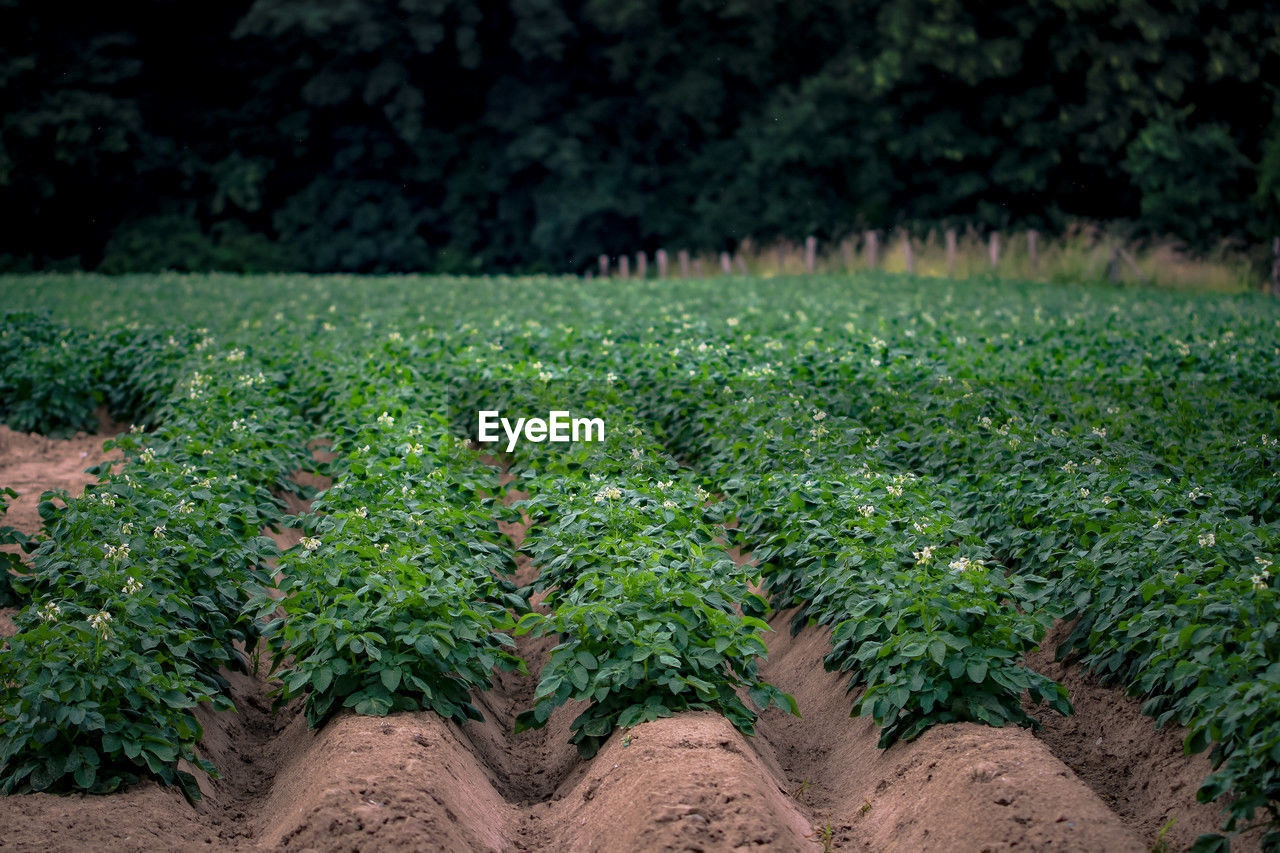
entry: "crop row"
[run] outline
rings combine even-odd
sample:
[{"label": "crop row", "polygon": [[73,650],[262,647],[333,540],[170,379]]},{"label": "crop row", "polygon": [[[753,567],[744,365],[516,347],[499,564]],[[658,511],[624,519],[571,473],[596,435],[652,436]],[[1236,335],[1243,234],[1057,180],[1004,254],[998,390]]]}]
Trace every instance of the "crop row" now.
[{"label": "crop row", "polygon": [[213,768],[194,751],[202,731],[192,711],[202,701],[228,708],[222,667],[245,667],[243,648],[254,645],[258,629],[242,609],[254,588],[270,580],[260,566],[278,552],[261,530],[280,521],[282,504],[272,491],[287,488],[287,473],[303,463],[305,427],[291,408],[282,375],[239,350],[200,357],[165,406],[164,425],[152,434],[136,430],[114,441],[127,457],[122,467],[103,463],[100,481],[81,496],[49,495],[39,508],[46,522],[44,538],[34,543],[33,574],[13,582],[30,603],[15,619],[19,629],[0,658],[0,785],[8,792],[69,787],[105,792],[142,773],[182,784],[190,796],[199,796],[190,775],[176,770],[182,758],[212,773]]},{"label": "crop row", "polygon": [[[900,475],[866,448],[872,440],[852,422],[814,409],[786,390],[786,383],[751,381],[746,396],[711,346],[669,351],[653,343],[606,339],[593,348],[530,340],[526,357],[538,375],[516,378],[516,400],[556,399],[586,405],[592,399],[631,400],[660,431],[671,449],[695,465],[707,487],[729,498],[716,512],[736,519],[739,542],[753,548],[776,606],[797,607],[796,628],[810,618],[831,628],[833,647],[826,661],[828,668],[850,672],[850,688],[863,687],[857,707],[882,726],[882,746],[900,737],[912,738],[932,724],[957,720],[1034,724],[1021,705],[1024,690],[1062,713],[1070,711],[1064,688],[1022,666],[1021,657],[1044,637],[1048,619],[1021,606],[1044,584],[1031,577],[1008,579],[982,543],[921,478]],[[616,474],[624,488],[653,479],[640,460],[597,454],[586,461],[572,455],[591,453],[587,447],[562,456],[578,478]],[[642,542],[660,529],[652,526],[627,531],[628,542]],[[573,542],[580,532],[560,526],[556,540]]]},{"label": "crop row", "polygon": [[[1211,745],[1215,769],[1198,794],[1206,801],[1230,793],[1228,831],[1251,822],[1260,807],[1280,819],[1275,802],[1280,782],[1280,673],[1273,662],[1280,659],[1280,598],[1269,571],[1280,546],[1280,528],[1275,511],[1280,457],[1264,436],[1234,441],[1233,467],[1185,458],[1178,464],[1152,459],[1151,443],[1127,428],[1123,418],[1081,417],[1078,403],[1066,407],[1041,397],[1032,408],[992,393],[930,395],[918,389],[904,406],[882,405],[870,420],[883,430],[887,460],[931,478],[981,534],[1000,544],[998,555],[1021,574],[1048,578],[1040,602],[1057,616],[1076,623],[1058,654],[1075,654],[1102,679],[1122,684],[1145,699],[1144,710],[1161,725],[1172,720],[1188,728],[1187,749],[1195,753]],[[836,403],[848,376],[828,384],[824,398]]]},{"label": "crop row", "polygon": [[98,429],[98,407],[115,417],[149,425],[169,394],[190,353],[207,348],[211,342],[205,330],[192,329],[119,327],[106,330],[73,330],[43,314],[32,312],[12,312],[0,316],[0,421],[18,431],[57,435]]},{"label": "crop row", "polygon": [[[849,560],[909,568],[905,584],[928,587],[931,574],[917,556],[938,553],[918,538],[894,529],[896,519],[929,519],[929,502],[963,526],[941,542],[977,541],[1013,573],[983,597],[1009,595],[1024,613],[1076,621],[1059,654],[1079,654],[1087,667],[1145,697],[1144,709],[1161,725],[1172,720],[1188,727],[1188,751],[1211,747],[1216,771],[1201,788],[1202,800],[1227,796],[1228,832],[1250,823],[1260,807],[1275,819],[1280,750],[1277,602],[1269,568],[1276,552],[1277,440],[1257,429],[1275,415],[1237,383],[1205,395],[1213,404],[1196,427],[1169,415],[1187,408],[1186,388],[1100,369],[1096,384],[1010,377],[988,382],[953,351],[930,358],[873,337],[833,352],[771,338],[741,350],[712,337],[695,348],[623,348],[606,361],[630,364],[630,382],[671,443],[741,502],[744,527],[790,532],[776,546],[783,572],[771,582],[793,601],[821,600],[822,592],[796,583],[816,538],[849,557],[821,563],[816,575],[837,578],[836,590],[867,580],[841,564]],[[876,637],[877,603],[856,601],[861,631]],[[862,707],[890,712],[895,706],[869,688]],[[913,681],[931,701],[941,678],[930,676]],[[900,506],[917,482],[924,485],[913,507]],[[1041,632],[1015,633],[1022,651]],[[974,706],[967,718],[993,720],[991,711]],[[882,716],[887,740],[903,728]],[[974,569],[974,557],[946,562]],[[1230,366],[1242,360],[1231,352],[1222,358]],[[912,612],[895,600],[892,613]],[[766,566],[776,552],[760,549]]]},{"label": "crop row", "polygon": [[[625,409],[603,405],[595,412],[610,425],[603,441],[562,445],[525,443],[511,468],[531,497],[514,505],[528,513],[531,523],[521,548],[541,570],[527,592],[542,593],[541,608],[522,617],[517,632],[558,636],[559,642],[542,670],[533,708],[518,716],[517,729],[544,726],[554,709],[573,699],[588,703],[570,726],[581,755],[592,756],[612,732],[692,708],[720,712],[743,733],[753,733],[756,715],[743,698],[760,710],[775,705],[797,713],[793,698],[758,677],[758,660],[765,655],[766,601],[751,590],[757,571],[734,563],[721,545],[718,512],[690,472],[679,467]],[[525,363],[500,376],[490,371],[476,389],[489,405],[554,403],[558,398],[539,365]]]},{"label": "crop row", "polygon": [[1065,714],[1070,708],[1064,688],[1021,664],[1021,660],[1046,634],[1046,618],[1020,605],[1039,581],[1033,578],[1007,579],[980,538],[938,496],[929,481],[890,469],[865,449],[873,440],[853,422],[830,414],[797,397],[760,385],[748,399],[725,393],[713,376],[708,384],[688,387],[700,401],[666,395],[646,400],[646,409],[671,433],[685,436],[678,446],[727,497],[740,543],[752,548],[777,607],[797,607],[793,631],[810,619],[831,629],[832,648],[825,661],[828,668],[850,673],[850,689],[863,688],[854,711],[870,715],[881,728],[881,746],[914,737],[933,724],[969,719],[994,725],[1036,723],[1022,708],[1023,692]]},{"label": "crop row", "polygon": [[[497,526],[497,472],[468,447],[439,412],[431,379],[407,368],[408,359],[387,358],[375,363],[366,352],[330,353],[330,389],[348,389],[329,401],[324,427],[336,437],[329,472],[337,479],[299,520],[305,537],[279,561],[279,587],[264,591],[252,605],[265,625],[280,702],[305,694],[308,721],[316,727],[345,706],[361,714],[384,715],[392,711],[428,709],[460,721],[480,718],[469,691],[489,688],[495,668],[524,671],[525,663],[514,655],[510,631],[527,605],[507,577],[515,567]],[[390,353],[405,356],[405,349],[391,346]]]},{"label": "crop row", "polygon": [[[1172,721],[1188,727],[1188,751],[1211,747],[1215,771],[1202,786],[1201,799],[1226,798],[1228,832],[1243,829],[1262,808],[1275,821],[1280,752],[1280,710],[1274,661],[1280,659],[1274,582],[1280,466],[1273,390],[1254,373],[1272,363],[1254,333],[1206,340],[1154,339],[1128,351],[1112,340],[1087,358],[1090,331],[1062,332],[1067,344],[1033,339],[968,342],[916,323],[886,340],[849,330],[815,338],[762,336],[744,347],[733,333],[681,321],[670,333],[614,331],[598,341],[531,340],[529,353],[550,376],[573,375],[578,387],[557,386],[563,399],[587,400],[608,390],[637,401],[670,446],[706,473],[706,484],[732,497],[781,604],[795,603],[814,616],[844,594],[849,635],[874,639],[849,666],[861,673],[881,654],[895,662],[895,645],[883,643],[877,602],[864,595],[896,570],[906,588],[930,589],[936,580],[917,555],[940,553],[937,546],[971,548],[934,565],[961,565],[970,579],[985,561],[980,598],[1021,612],[1000,617],[1037,628],[999,632],[980,646],[1016,658],[1035,644],[1049,618],[1073,620],[1075,629],[1059,651],[1140,695],[1159,726]],[[950,673],[892,681],[894,701],[918,690],[934,712]],[[861,705],[886,725],[886,742],[912,725],[894,723],[895,703],[871,688]],[[959,717],[997,722],[1000,714],[978,701]],[[901,598],[887,598],[892,614],[914,613]],[[919,535],[932,519],[942,519],[937,539]],[[1012,712],[1017,678],[1000,687]],[[1160,371],[1183,370],[1190,379],[1163,381]],[[917,657],[929,643],[906,645]]]}]

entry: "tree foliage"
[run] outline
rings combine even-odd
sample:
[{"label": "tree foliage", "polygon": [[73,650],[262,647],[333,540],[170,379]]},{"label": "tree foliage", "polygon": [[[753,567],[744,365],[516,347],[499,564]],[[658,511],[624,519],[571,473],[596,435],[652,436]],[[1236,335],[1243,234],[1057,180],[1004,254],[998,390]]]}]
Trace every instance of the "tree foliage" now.
[{"label": "tree foliage", "polygon": [[1205,243],[1227,235],[1260,237],[1280,219],[1280,163],[1274,133],[1280,65],[1280,8],[1239,0],[1152,5],[1143,0],[962,3],[950,0],[519,0],[504,5],[458,0],[238,0],[195,7],[152,0],[92,8],[59,0],[0,0],[0,265],[13,267],[365,270],[579,269],[599,252],[661,246],[724,247],[745,238],[835,236],[860,226],[954,222],[1053,228],[1070,219],[1132,220],[1148,231]]}]

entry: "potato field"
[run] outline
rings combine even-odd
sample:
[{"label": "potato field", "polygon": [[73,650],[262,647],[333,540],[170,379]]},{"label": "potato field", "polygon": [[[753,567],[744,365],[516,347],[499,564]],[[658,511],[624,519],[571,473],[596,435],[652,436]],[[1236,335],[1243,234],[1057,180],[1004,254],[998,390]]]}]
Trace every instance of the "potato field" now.
[{"label": "potato field", "polygon": [[[0,276],[0,490],[0,608],[0,849],[615,850],[1270,850],[1280,847],[1280,323],[1280,305],[1268,298],[872,274],[662,281],[522,277],[89,275]],[[507,421],[482,436],[481,412]]]}]

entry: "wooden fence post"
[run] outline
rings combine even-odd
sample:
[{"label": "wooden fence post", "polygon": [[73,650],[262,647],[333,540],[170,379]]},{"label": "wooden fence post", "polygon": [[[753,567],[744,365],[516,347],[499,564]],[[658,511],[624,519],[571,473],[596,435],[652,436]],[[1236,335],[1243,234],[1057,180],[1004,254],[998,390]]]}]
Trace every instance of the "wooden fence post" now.
[{"label": "wooden fence post", "polygon": [[1109,258],[1107,264],[1107,276],[1110,282],[1114,284],[1119,283],[1121,279],[1119,269],[1119,245],[1112,245]]},{"label": "wooden fence post", "polygon": [[618,264],[620,277],[625,280],[630,279],[630,266],[629,255],[624,254],[619,257]]},{"label": "wooden fence post", "polygon": [[866,251],[868,268],[873,270],[877,268],[878,264],[878,237],[875,231],[865,231]]},{"label": "wooden fence post", "polygon": [[1273,260],[1271,274],[1271,287],[1272,295],[1280,298],[1280,235],[1273,238]]},{"label": "wooden fence post", "polygon": [[725,252],[721,252],[720,257],[720,265],[722,273],[727,275],[732,273],[732,262],[729,253]]},{"label": "wooden fence post", "polygon": [[638,278],[643,279],[647,278],[647,268],[648,264],[647,259],[647,254],[643,251],[637,252],[636,273]]},{"label": "wooden fence post", "polygon": [[1119,246],[1117,250],[1120,256],[1143,283],[1148,283],[1148,278],[1138,265],[1136,260],[1130,252],[1122,246]]},{"label": "wooden fence post", "polygon": [[998,231],[993,231],[990,236],[989,241],[989,261],[994,272],[998,267],[1000,256],[1000,243]]},{"label": "wooden fence post", "polygon": [[661,248],[656,251],[655,256],[658,269],[658,275],[660,279],[666,279],[668,274],[668,256],[666,250]]},{"label": "wooden fence post", "polygon": [[816,237],[811,235],[806,238],[805,245],[805,265],[806,273],[813,274],[816,269],[816,249],[817,241]]},{"label": "wooden fence post", "polygon": [[609,270],[610,262],[607,254],[600,254],[597,259],[599,270],[600,278],[607,278],[609,275]]},{"label": "wooden fence post", "polygon": [[1030,262],[1030,270],[1033,275],[1038,274],[1038,231],[1034,229],[1030,229],[1027,233],[1029,264]]},{"label": "wooden fence post", "polygon": [[954,278],[955,270],[957,247],[957,234],[954,228],[948,228],[945,233],[947,277]]},{"label": "wooden fence post", "polygon": [[844,272],[851,272],[854,265],[854,248],[852,238],[847,238],[841,242],[841,250]]},{"label": "wooden fence post", "polygon": [[914,258],[911,239],[911,235],[909,231],[904,231],[904,236],[903,249],[906,271],[909,275],[914,273]]},{"label": "wooden fence post", "polygon": [[690,278],[690,258],[688,250],[682,249],[678,251],[678,261],[681,278]]},{"label": "wooden fence post", "polygon": [[693,271],[694,277],[700,279],[705,278],[703,264],[703,259],[700,257],[696,257],[693,262]]},{"label": "wooden fence post", "polygon": [[744,276],[750,274],[743,254],[740,252],[734,255],[734,263],[738,272]]}]

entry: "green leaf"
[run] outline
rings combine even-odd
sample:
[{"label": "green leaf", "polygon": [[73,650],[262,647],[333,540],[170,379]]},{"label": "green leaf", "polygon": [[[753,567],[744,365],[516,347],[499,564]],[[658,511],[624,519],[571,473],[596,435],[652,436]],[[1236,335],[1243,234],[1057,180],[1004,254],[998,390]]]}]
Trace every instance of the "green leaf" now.
[{"label": "green leaf", "polygon": [[987,662],[982,660],[969,660],[966,666],[966,672],[969,678],[973,683],[978,684],[982,683],[985,679],[987,674]]},{"label": "green leaf", "polygon": [[314,671],[311,676],[311,682],[313,689],[319,692],[327,691],[333,680],[333,670],[329,668],[321,668]]}]

